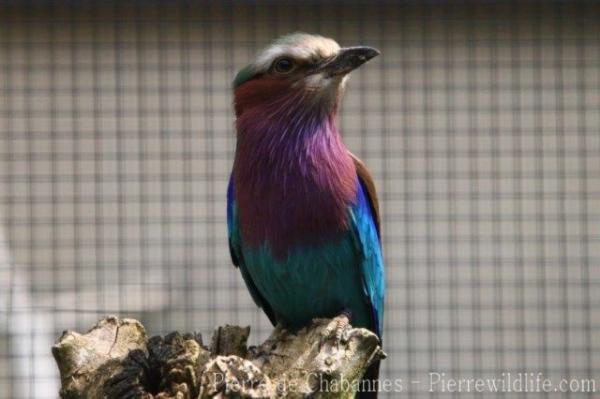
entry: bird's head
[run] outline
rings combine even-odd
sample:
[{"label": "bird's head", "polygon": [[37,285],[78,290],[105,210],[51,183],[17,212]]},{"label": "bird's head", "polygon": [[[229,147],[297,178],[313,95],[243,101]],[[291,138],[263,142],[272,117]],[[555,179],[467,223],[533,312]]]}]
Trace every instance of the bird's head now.
[{"label": "bird's head", "polygon": [[322,36],[303,33],[294,33],[280,38],[258,54],[257,58],[238,73],[234,81],[235,110],[238,117],[252,109],[258,109],[264,117],[272,113],[291,112],[290,109],[303,110],[309,114],[311,110],[326,114],[335,113],[349,73],[380,53],[372,47],[355,47],[341,48],[334,40]]}]

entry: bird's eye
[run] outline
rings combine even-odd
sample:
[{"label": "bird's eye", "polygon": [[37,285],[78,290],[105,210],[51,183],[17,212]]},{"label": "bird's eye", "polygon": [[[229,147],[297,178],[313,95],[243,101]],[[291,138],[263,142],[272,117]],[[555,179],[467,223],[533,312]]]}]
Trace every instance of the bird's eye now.
[{"label": "bird's eye", "polygon": [[280,74],[287,74],[291,72],[294,68],[295,67],[294,62],[289,58],[284,58],[286,57],[276,60],[273,67],[274,71]]}]

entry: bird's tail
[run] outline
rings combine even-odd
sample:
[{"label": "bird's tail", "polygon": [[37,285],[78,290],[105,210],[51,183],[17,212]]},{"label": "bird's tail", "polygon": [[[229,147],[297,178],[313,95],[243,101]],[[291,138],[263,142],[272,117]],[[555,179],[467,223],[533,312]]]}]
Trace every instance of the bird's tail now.
[{"label": "bird's tail", "polygon": [[363,376],[361,381],[359,390],[356,395],[356,398],[361,399],[373,399],[377,398],[379,389],[379,373],[380,361],[377,361],[370,365]]}]

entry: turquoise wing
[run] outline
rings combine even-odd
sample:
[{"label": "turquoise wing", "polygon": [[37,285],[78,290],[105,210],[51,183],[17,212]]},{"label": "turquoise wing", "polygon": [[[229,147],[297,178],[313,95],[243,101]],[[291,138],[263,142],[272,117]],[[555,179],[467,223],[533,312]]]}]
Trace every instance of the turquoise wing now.
[{"label": "turquoise wing", "polygon": [[371,308],[372,329],[380,337],[382,336],[383,324],[385,284],[384,267],[380,238],[380,222],[377,198],[373,181],[368,171],[362,162],[353,156],[359,181],[359,188],[355,205],[351,209],[351,222],[353,235],[360,255],[360,270],[362,278],[363,292],[370,304]]}]

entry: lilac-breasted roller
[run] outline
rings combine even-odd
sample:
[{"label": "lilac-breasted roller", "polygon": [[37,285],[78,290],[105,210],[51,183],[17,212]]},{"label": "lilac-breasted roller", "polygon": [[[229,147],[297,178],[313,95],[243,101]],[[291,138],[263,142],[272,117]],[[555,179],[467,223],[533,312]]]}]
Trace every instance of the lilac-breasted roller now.
[{"label": "lilac-breasted roller", "polygon": [[[229,241],[232,260],[239,269],[254,301],[262,308],[273,324],[279,323],[293,329],[305,326],[315,317],[332,317],[344,312],[350,314],[354,326],[367,328],[381,337],[383,319],[384,271],[380,241],[380,220],[374,183],[364,164],[345,147],[336,125],[336,115],[349,73],[380,53],[371,47],[341,48],[333,39],[296,32],[279,39],[259,54],[256,60],[239,72],[234,81],[234,97],[237,137],[235,159],[227,193],[227,212]],[[364,379],[377,377],[378,364],[374,364],[365,375]]]}]

